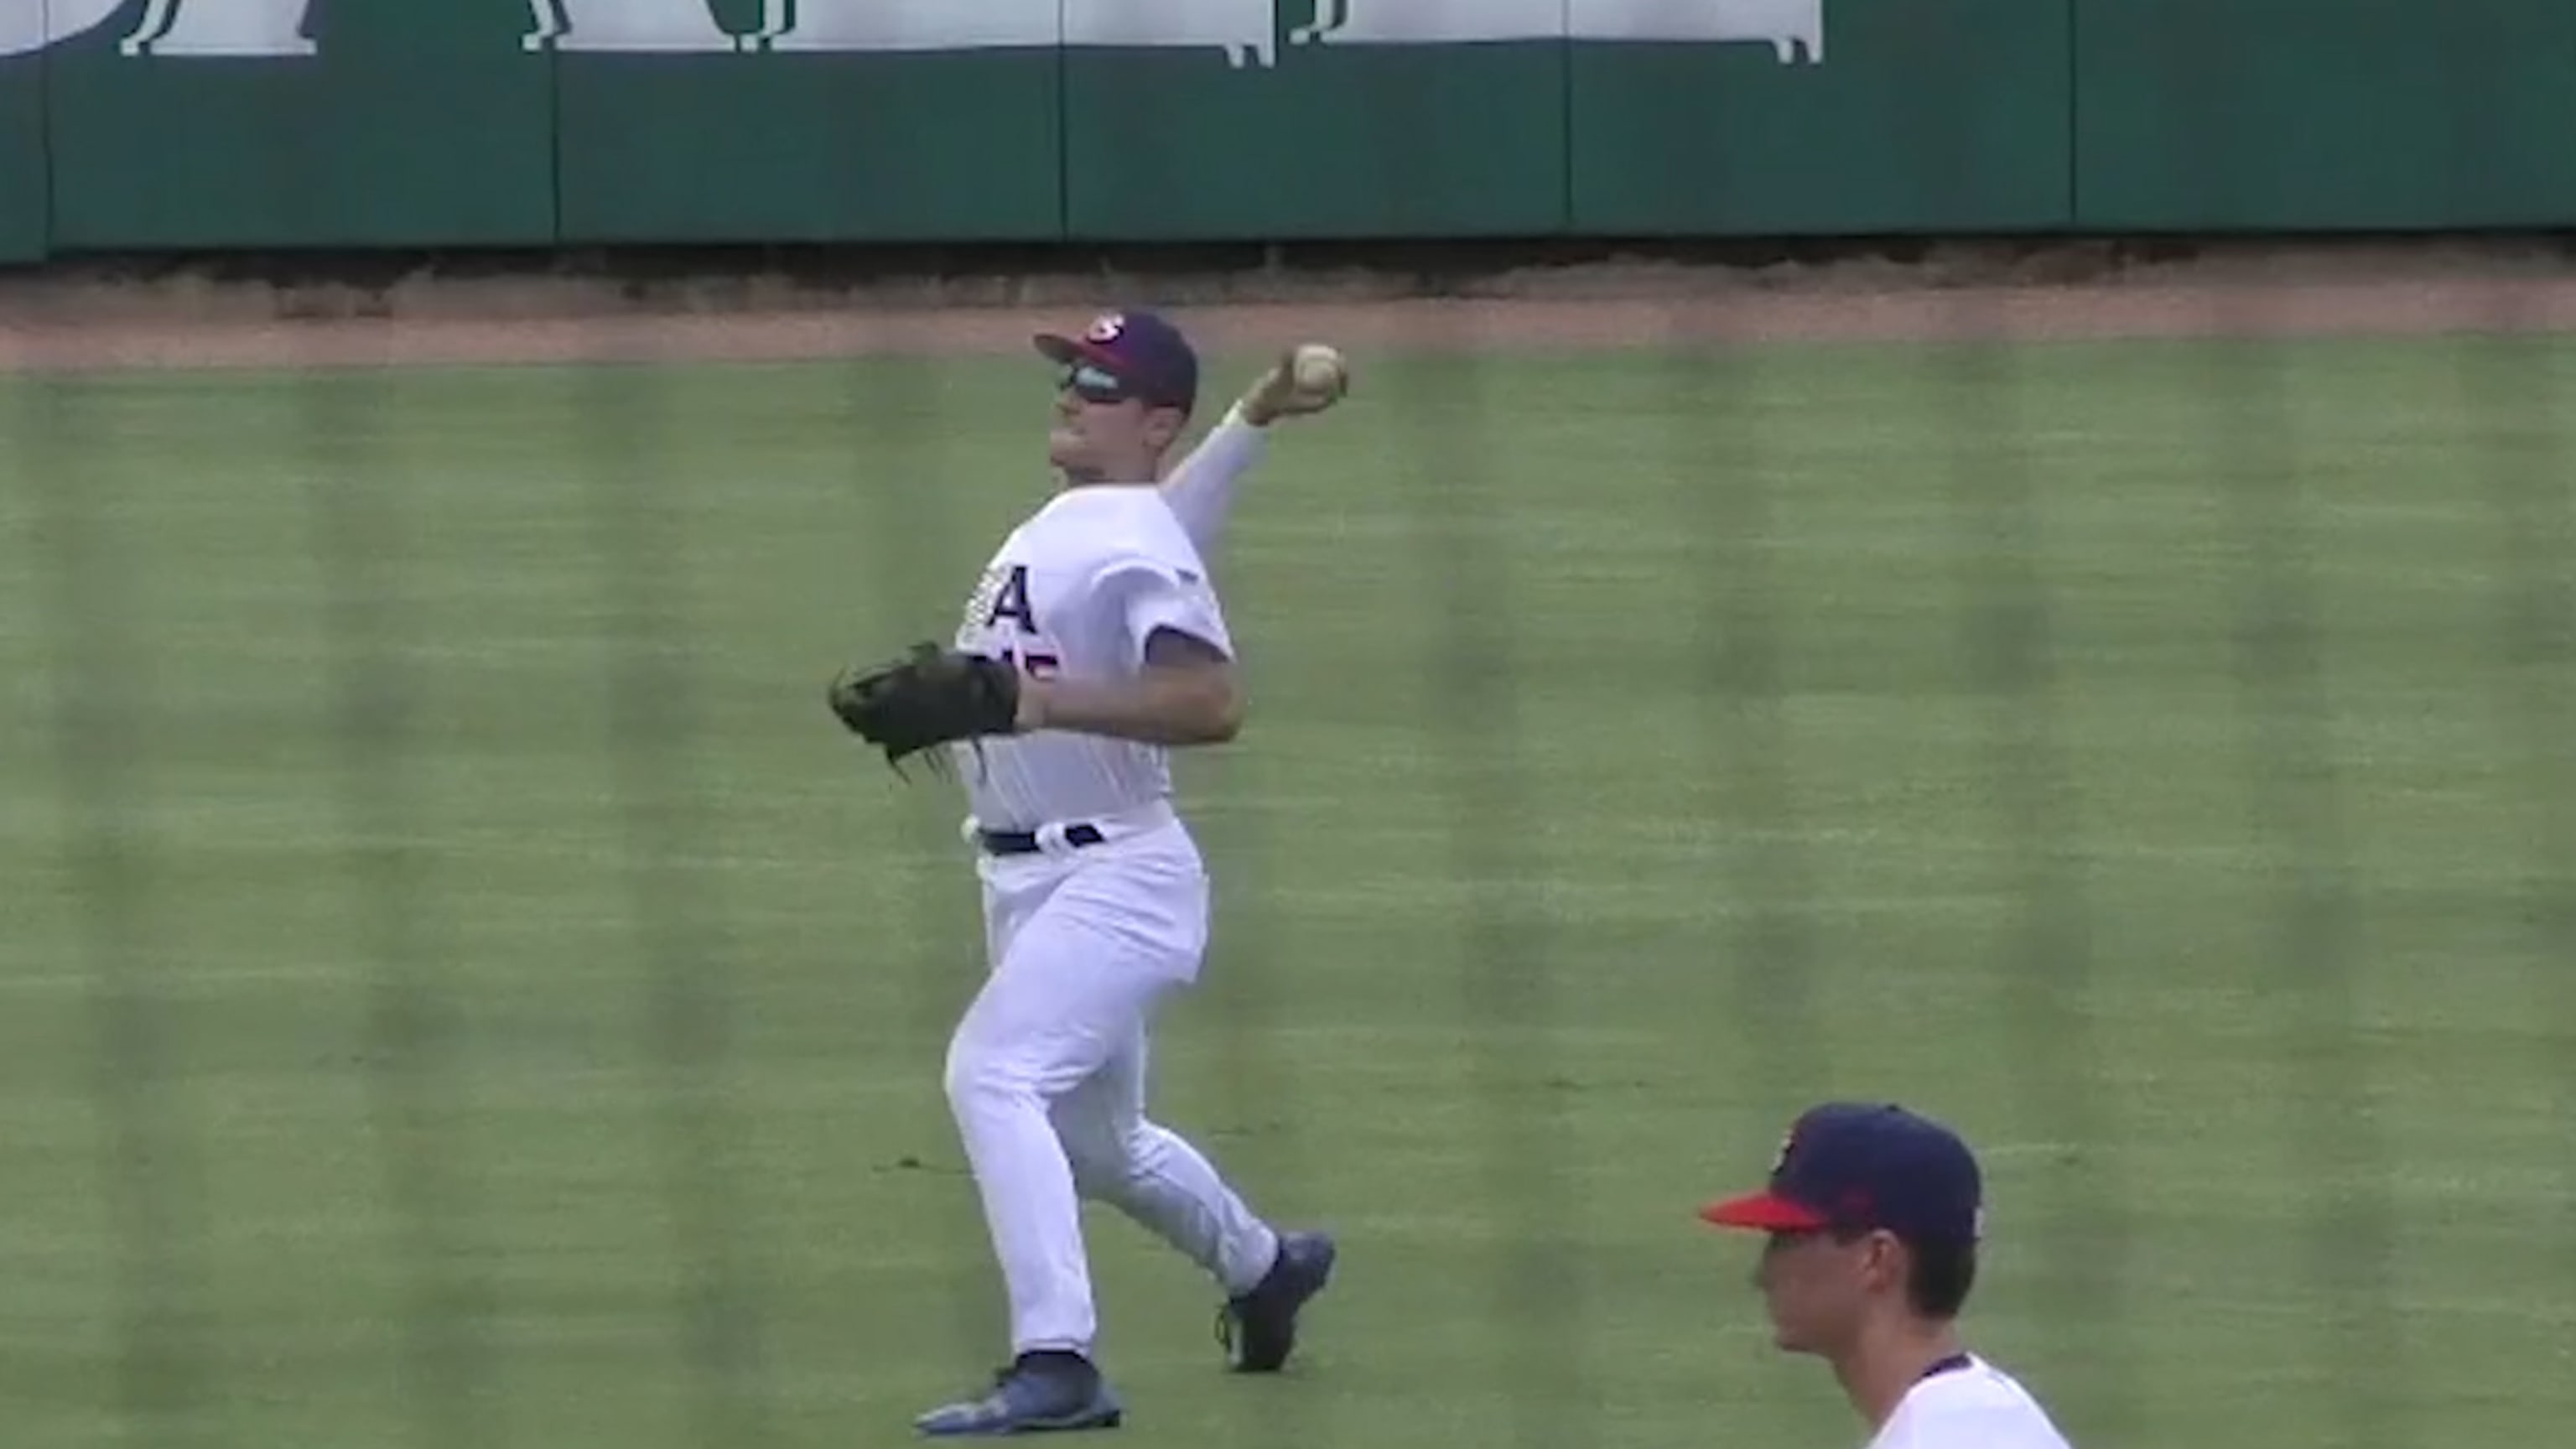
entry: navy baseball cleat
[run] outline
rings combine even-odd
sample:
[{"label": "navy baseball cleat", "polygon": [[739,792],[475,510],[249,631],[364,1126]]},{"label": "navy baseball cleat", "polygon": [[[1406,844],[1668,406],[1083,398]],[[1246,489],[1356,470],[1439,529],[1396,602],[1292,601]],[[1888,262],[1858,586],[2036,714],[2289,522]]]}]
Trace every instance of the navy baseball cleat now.
[{"label": "navy baseball cleat", "polygon": [[1115,1428],[1123,1421],[1122,1405],[1093,1365],[1076,1354],[1026,1353],[997,1376],[995,1390],[982,1398],[949,1404],[923,1414],[914,1421],[917,1431],[932,1437],[985,1437],[1011,1434]]},{"label": "navy baseball cleat", "polygon": [[1218,1339],[1228,1353],[1230,1367],[1238,1373],[1269,1373],[1282,1368],[1296,1343],[1297,1317],[1303,1305],[1327,1285],[1337,1254],[1335,1242],[1327,1233],[1281,1234],[1275,1263],[1256,1287],[1224,1304],[1217,1321]]}]

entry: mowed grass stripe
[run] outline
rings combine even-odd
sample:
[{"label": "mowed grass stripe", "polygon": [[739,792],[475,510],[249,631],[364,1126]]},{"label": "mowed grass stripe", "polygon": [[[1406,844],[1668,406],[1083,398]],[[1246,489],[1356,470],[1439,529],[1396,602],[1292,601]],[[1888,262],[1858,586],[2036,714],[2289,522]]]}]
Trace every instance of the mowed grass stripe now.
[{"label": "mowed grass stripe", "polygon": [[[1377,358],[1348,412],[1282,438],[1218,560],[1257,706],[1241,749],[1182,767],[1218,876],[1218,931],[1203,989],[1172,1009],[1158,1049],[1158,1105],[1283,1218],[1335,1222],[1351,1252],[1298,1376],[1250,1386],[1216,1374],[1206,1285],[1114,1217],[1092,1219],[1110,1340],[1140,1446],[1281,1437],[1354,1449],[1510,1443],[1538,1388],[1515,1344],[1562,1344],[1583,1401],[1550,1414],[1603,1445],[1847,1440],[1829,1383],[1767,1349],[1740,1245],[1690,1221],[1701,1196],[1750,1181],[1811,1084],[1939,1110],[1990,1144],[1997,1234],[1978,1313],[1984,1341],[2051,1394],[2081,1443],[2297,1448],[2346,1442],[2351,1312],[2390,1315],[2392,1359],[2375,1395],[2408,1425],[2505,1440],[2543,1438],[2576,1407],[2561,1331],[2576,1299],[2561,1082],[2576,1053],[2533,989],[2568,948],[2526,906],[2572,864],[2534,856],[2529,749],[2504,711],[2509,543],[2482,473],[2560,449],[2576,351],[2551,342],[2267,344],[2271,399],[2227,392],[2222,343],[2019,348],[1970,370],[1943,348],[1764,346],[1680,378],[1663,355],[1493,358],[1462,388],[1436,356]],[[126,579],[111,670],[135,703],[130,845],[180,1105],[205,1173],[203,1278],[181,1310],[208,1388],[178,1414],[264,1446],[405,1444],[408,1333],[425,1310],[486,1343],[491,1417],[510,1441],[645,1448],[686,1443],[685,1282],[655,1114],[673,1079],[651,1045],[612,712],[621,651],[669,646],[689,669],[700,836],[658,845],[721,909],[703,962],[738,1006],[723,1075],[740,1260],[784,1444],[884,1441],[1000,1351],[999,1295],[937,1084],[945,1025],[974,987],[980,940],[952,790],[900,783],[834,731],[818,700],[833,665],[946,631],[983,555],[1041,493],[1042,376],[1021,363],[958,360],[618,373],[462,369],[386,375],[339,414],[310,406],[345,377],[203,377],[0,383],[0,514],[18,551],[0,577],[0,852],[14,895],[0,926],[0,1172],[12,1186],[0,1392],[13,1442],[123,1443],[121,1235],[107,1202],[76,830],[53,767],[38,464],[72,487]],[[2229,492],[2267,481],[2219,425],[2260,404],[2234,437],[2279,437],[2316,655],[2319,767],[2335,788],[2354,925],[2344,959],[2361,1095],[2382,1159],[2317,1171],[2288,1139],[2318,1089],[2313,999],[2277,951],[2301,852],[2246,796],[2261,707],[2236,677],[2254,548]],[[454,1307],[418,1296],[367,1105],[368,909],[349,864],[363,847],[402,861],[456,1028],[457,1087],[430,1107],[460,1195]],[[398,621],[416,814],[399,838],[355,835],[340,812],[313,488],[369,489],[399,527],[371,571]],[[1451,789],[1459,733],[1432,668],[1462,597],[1500,640],[1517,777],[1508,880],[1461,879]],[[2014,703],[1982,674],[1996,568],[2026,566],[2045,626],[2067,858],[2038,878],[2001,794]],[[680,638],[624,637],[592,508],[596,389],[642,385]],[[2098,1136],[2068,1141],[2016,1035],[2036,878],[2078,885],[2091,967],[2053,1008],[2084,1027]],[[1733,589],[1777,628],[1778,818],[1734,821],[1708,694],[1709,599]],[[1540,926],[1543,1019],[1493,1020],[1473,916],[1497,898]],[[2391,1224],[2385,1301],[2354,1302],[2319,1231],[2360,1202]],[[2036,491],[2021,539],[1962,511],[1961,478],[2023,468]],[[1741,457],[1771,495],[1760,538],[1708,541]],[[2528,378],[2519,411],[2481,410],[2456,383],[2472,348]],[[1747,895],[1745,854],[1782,848],[1804,863],[1802,900]],[[1798,1083],[1751,1073],[1784,1010],[1807,1014]],[[1806,933],[1803,991],[1753,951],[1784,912]],[[2117,1298],[2089,1303],[2061,1270],[2117,1243]],[[1491,1194],[1516,1173],[1552,1183],[1542,1219]],[[1425,551],[1446,538],[1492,571],[1454,577]],[[1466,476],[1435,430],[1475,430]],[[353,430],[315,450],[314,416]]]}]

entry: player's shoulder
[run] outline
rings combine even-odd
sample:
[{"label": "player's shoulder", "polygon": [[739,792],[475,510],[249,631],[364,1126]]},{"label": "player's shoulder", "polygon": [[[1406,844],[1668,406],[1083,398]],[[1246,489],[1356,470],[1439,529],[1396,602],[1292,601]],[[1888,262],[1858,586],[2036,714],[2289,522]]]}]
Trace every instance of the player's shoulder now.
[{"label": "player's shoulder", "polygon": [[2071,1449],[2066,1439],[2038,1398],[2010,1373],[1980,1358],[1964,1369],[1927,1379],[1909,1392],[1885,1433],[1875,1442],[1878,1449]]},{"label": "player's shoulder", "polygon": [[1203,576],[1204,567],[1196,548],[1158,486],[1147,485],[1094,485],[1066,489],[1032,520],[1032,538],[1061,565],[1098,576],[1140,568],[1177,576],[1186,582]]}]

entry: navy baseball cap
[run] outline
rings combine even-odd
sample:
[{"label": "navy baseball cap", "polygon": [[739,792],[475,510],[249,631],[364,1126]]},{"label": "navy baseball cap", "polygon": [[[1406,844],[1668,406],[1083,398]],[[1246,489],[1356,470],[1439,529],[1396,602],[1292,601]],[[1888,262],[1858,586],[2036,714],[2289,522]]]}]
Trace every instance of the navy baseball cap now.
[{"label": "navy baseball cap", "polygon": [[1812,1107],[1796,1120],[1783,1142],[1766,1189],[1712,1203],[1700,1210],[1701,1219],[1723,1227],[1779,1232],[1826,1230],[1886,1231],[1910,1243],[1974,1244],[1983,1234],[1982,1174],[1974,1155],[1958,1135],[1945,1126],[1893,1104],[1834,1102]]},{"label": "navy baseball cap", "polygon": [[1177,327],[1150,311],[1101,313],[1078,337],[1044,332],[1033,338],[1039,353],[1066,366],[1086,365],[1108,373],[1126,394],[1152,405],[1195,411],[1199,380],[1199,363],[1195,351]]}]

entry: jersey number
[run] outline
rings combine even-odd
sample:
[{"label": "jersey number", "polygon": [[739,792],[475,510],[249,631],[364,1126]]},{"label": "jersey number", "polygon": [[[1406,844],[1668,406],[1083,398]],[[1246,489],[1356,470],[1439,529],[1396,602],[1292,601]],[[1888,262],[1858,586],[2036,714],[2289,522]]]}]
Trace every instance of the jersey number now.
[{"label": "jersey number", "polygon": [[1059,658],[1056,654],[1006,648],[1003,657],[1014,664],[1021,672],[1032,678],[1045,678],[1056,674],[1059,664]]}]

